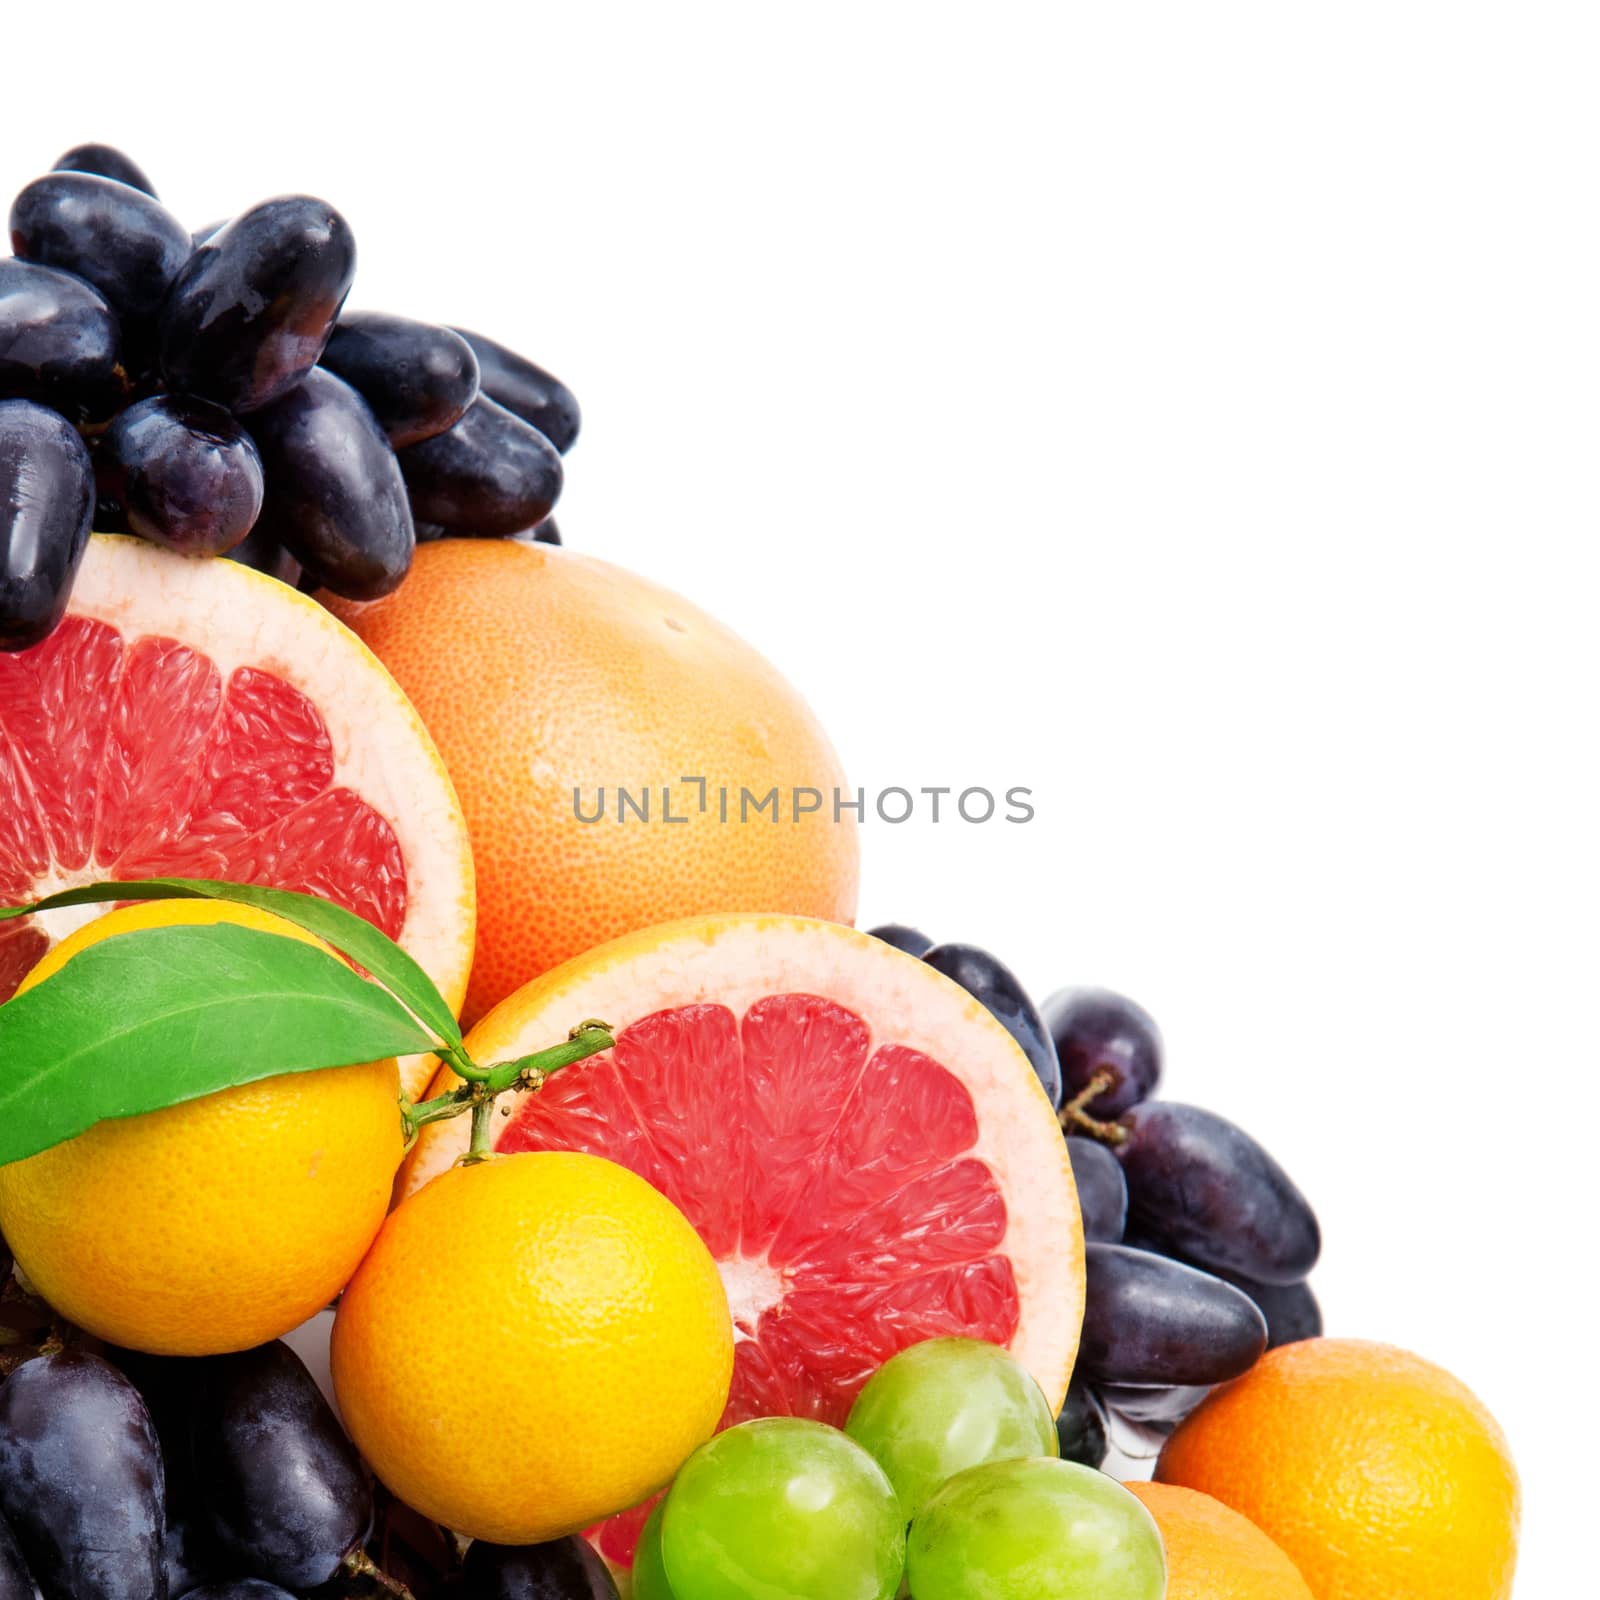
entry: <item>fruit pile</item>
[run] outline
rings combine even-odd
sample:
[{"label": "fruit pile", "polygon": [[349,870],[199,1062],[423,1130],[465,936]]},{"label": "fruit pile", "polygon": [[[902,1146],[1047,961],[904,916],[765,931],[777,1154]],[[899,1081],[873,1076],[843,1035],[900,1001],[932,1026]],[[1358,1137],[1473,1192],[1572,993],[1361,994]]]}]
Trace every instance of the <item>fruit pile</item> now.
[{"label": "fruit pile", "polygon": [[[326,204],[293,196],[188,236],[125,156],[82,146],[18,198],[0,294],[0,1600],[703,1600],[1351,1600],[1404,1595],[1509,1600],[1518,1529],[1518,1483],[1496,1423],[1449,1374],[1391,1347],[1326,1337],[1309,1279],[1322,1243],[1311,1205],[1258,1142],[1211,1111],[1162,1099],[1163,1043],[1145,1010],[1108,990],[1068,989],[1039,1007],[994,954],[892,924],[857,933],[855,823],[798,797],[848,792],[829,742],[791,687],[733,633],[674,594],[562,548],[548,519],[578,411],[562,385],[485,339],[342,309],[354,262],[348,227]],[[780,807],[739,824],[719,809],[748,791]],[[1156,1483],[1120,1484],[1106,1467],[1153,1457]],[[327,1391],[301,1359],[320,1331],[327,1337]]]},{"label": "fruit pile", "polygon": [[357,261],[347,222],[327,202],[299,195],[272,199],[192,235],[162,204],[138,166],[109,146],[77,146],[18,195],[9,214],[13,258],[0,260],[0,650],[20,650],[45,639],[60,620],[91,528],[133,534],[185,555],[231,555],[279,578],[360,600],[391,592],[406,576],[417,540],[457,534],[559,538],[548,517],[562,489],[562,456],[578,436],[579,410],[570,390],[535,364],[483,336],[373,312],[342,313]]},{"label": "fruit pile", "polygon": [[1306,1280],[1320,1252],[1320,1232],[1312,1207],[1261,1144],[1226,1119],[1198,1107],[1154,1099],[1163,1070],[1162,1036],[1148,1012],[1124,996],[1100,989],[1063,990],[1037,1009],[1007,966],[976,945],[935,943],[913,927],[886,923],[873,935],[920,958],[962,985],[1012,1032],[1062,1116],[1086,1239],[1086,1305],[1077,1365],[1060,1421],[1063,1455],[1096,1468],[1107,1458],[1109,1417],[1127,1454],[1147,1455],[1213,1388],[1246,1373],[1265,1350],[1322,1333],[1321,1310]]}]

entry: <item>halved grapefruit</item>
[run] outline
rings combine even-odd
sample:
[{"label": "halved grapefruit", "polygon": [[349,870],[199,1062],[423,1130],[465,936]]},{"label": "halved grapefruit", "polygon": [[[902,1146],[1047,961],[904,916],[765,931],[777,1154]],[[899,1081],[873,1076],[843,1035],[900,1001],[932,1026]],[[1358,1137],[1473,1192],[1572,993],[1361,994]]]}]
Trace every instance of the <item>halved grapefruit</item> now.
[{"label": "halved grapefruit", "polygon": [[[472,867],[465,826],[449,777],[418,717],[385,669],[349,631],[309,598],[234,562],[184,559],[133,539],[96,535],[84,557],[66,619],[46,641],[23,652],[0,655],[0,904],[12,905],[88,881],[178,875],[243,881],[318,893],[363,915],[406,948],[456,1008],[464,997],[475,933]],[[0,924],[0,1001],[4,1001],[51,943],[103,908],[66,910]],[[438,1062],[419,1057],[402,1065],[408,1091],[420,1090]]]},{"label": "halved grapefruit", "polygon": [[[841,1424],[858,1389],[890,1354],[940,1334],[978,1336],[1010,1347],[1059,1409],[1075,1355],[1083,1303],[1083,1248],[1075,1188],[1057,1119],[1025,1057],[1001,1025],[959,987],[913,957],[840,925],[780,916],[724,915],[684,921],[626,936],[552,970],[499,1004],[468,1036],[473,1056],[484,1064],[541,1048],[586,1017],[604,1018],[618,1031],[615,1049],[552,1077],[540,1092],[505,1100],[495,1142],[500,1151],[577,1149],[608,1157],[642,1175],[684,1211],[719,1263],[735,1325],[736,1365],[723,1426],[763,1414],[796,1414]],[[463,1153],[469,1134],[460,1119],[427,1127],[403,1182],[411,1193]],[[595,1533],[603,1555],[627,1563],[645,1513],[636,1508]]]}]

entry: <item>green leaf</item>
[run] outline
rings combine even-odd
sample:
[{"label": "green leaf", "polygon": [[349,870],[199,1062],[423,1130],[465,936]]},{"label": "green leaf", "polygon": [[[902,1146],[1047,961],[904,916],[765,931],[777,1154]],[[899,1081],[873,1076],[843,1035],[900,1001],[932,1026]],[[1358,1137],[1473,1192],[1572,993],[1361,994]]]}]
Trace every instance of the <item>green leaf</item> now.
[{"label": "green leaf", "polygon": [[149,880],[100,883],[67,890],[27,905],[0,909],[0,921],[38,911],[103,902],[203,898],[245,904],[278,915],[322,939],[362,967],[404,1003],[421,1022],[447,1043],[459,1044],[463,1038],[455,1016],[426,973],[413,958],[364,918],[318,896],[261,886],[200,879],[162,878]]},{"label": "green leaf", "polygon": [[0,1006],[0,1165],[24,1158],[82,1132],[98,1121],[151,1111],[265,1077],[427,1051],[433,1042],[396,998],[320,948],[275,933],[223,923],[139,929],[89,946],[51,977]]}]

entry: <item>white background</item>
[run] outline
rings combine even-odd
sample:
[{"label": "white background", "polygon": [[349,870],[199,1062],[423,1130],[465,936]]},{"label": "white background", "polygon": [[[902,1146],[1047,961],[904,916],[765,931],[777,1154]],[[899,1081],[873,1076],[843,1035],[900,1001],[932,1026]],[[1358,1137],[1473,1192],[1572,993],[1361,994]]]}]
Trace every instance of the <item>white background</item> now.
[{"label": "white background", "polygon": [[1412,1346],[1468,1380],[1507,1425],[1526,1481],[1526,1600],[1592,1568],[1593,1324],[1576,1302],[1592,1291],[1595,1140],[1596,521],[1600,368],[1597,41],[1581,6],[1239,5],[419,8],[346,23],[335,6],[24,8],[6,20],[6,194],[86,137],[123,144],[192,225],[285,189],[324,194],[349,216],[364,253],[353,303],[467,323],[522,348],[571,380],[586,409],[560,519],[569,543],[663,579],[758,642],[806,692],[860,784],[1032,786],[1039,814],[1031,825],[868,824],[862,913],[992,945],[1039,991],[1082,980],[1122,986],[1159,1015],[1170,1046],[1169,1090],[1236,1116],[1278,1152],[1320,1207],[1328,1246],[1317,1278],[1332,1329]]}]

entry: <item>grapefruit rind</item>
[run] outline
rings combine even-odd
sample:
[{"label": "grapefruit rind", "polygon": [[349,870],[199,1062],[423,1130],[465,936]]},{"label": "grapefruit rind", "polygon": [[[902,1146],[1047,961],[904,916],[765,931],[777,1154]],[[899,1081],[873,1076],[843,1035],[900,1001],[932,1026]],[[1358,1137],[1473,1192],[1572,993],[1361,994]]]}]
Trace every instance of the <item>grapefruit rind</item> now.
[{"label": "grapefruit rind", "polygon": [[[475,898],[469,838],[453,784],[419,716],[381,662],[350,630],[307,595],[234,562],[180,558],[130,536],[94,535],[74,584],[70,614],[107,623],[128,639],[155,635],[172,639],[212,659],[225,678],[237,668],[248,667],[277,676],[311,700],[327,725],[339,783],[386,818],[400,842],[407,874],[406,920],[399,942],[429,975],[453,1011],[459,1011],[466,994],[475,934]],[[408,1092],[418,1092],[438,1065],[431,1055],[401,1060],[402,1083]],[[64,933],[68,928],[46,916],[40,920],[47,932]],[[39,893],[68,885],[50,882]]]},{"label": "grapefruit rind", "polygon": [[[618,1032],[659,1011],[702,1003],[723,1005],[737,1015],[774,994],[802,993],[826,997],[866,1019],[877,1045],[895,1043],[925,1053],[960,1078],[978,1110],[979,1140],[967,1154],[988,1166],[1004,1200],[1008,1222],[1003,1248],[1016,1278],[1020,1315],[1011,1349],[1039,1382],[1054,1410],[1062,1405],[1075,1356],[1083,1301],[1083,1245],[1070,1161],[1053,1108],[1020,1049],[1001,1025],[961,988],[915,958],[841,925],[794,917],[732,914],[670,924],[622,937],[548,972],[505,1000],[477,1024],[468,1041],[475,1059],[485,1064],[546,1048],[584,1018],[602,1018]],[[459,1119],[426,1127],[402,1179],[402,1192],[413,1193],[464,1153],[470,1134]],[[507,1096],[511,1116],[496,1119],[500,1129],[516,1126],[515,1097]]]}]

